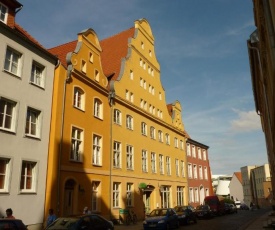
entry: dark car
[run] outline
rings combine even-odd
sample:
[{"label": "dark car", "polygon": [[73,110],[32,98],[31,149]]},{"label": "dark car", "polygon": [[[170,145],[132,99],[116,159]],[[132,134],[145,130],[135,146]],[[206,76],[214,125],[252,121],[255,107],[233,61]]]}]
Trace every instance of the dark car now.
[{"label": "dark car", "polygon": [[21,221],[23,220],[17,219],[12,219],[2,218],[4,219],[0,219],[0,230],[27,230],[27,226]]},{"label": "dark car", "polygon": [[197,223],[197,218],[195,213],[193,207],[189,206],[176,206],[174,208],[178,216],[178,217],[180,224],[188,224],[192,222],[195,223]]},{"label": "dark car", "polygon": [[164,230],[172,228],[178,228],[179,226],[179,222],[178,217],[175,210],[171,208],[161,208],[159,209],[155,209],[148,215],[146,215],[146,217],[144,221],[143,222],[143,226],[144,230],[155,229],[160,230]]},{"label": "dark car", "polygon": [[113,230],[114,226],[112,222],[106,219],[99,215],[95,214],[89,214],[91,215],[87,215],[75,217],[60,217],[45,229],[49,230],[99,230]]},{"label": "dark car", "polygon": [[231,212],[231,208],[229,203],[225,203],[224,206],[225,204],[225,214],[230,214]]},{"label": "dark car", "polygon": [[249,208],[246,204],[242,203],[240,206],[240,210],[249,210]]},{"label": "dark car", "polygon": [[233,204],[229,204],[230,209],[230,213],[237,213],[237,207]]},{"label": "dark car", "polygon": [[198,219],[199,218],[209,218],[213,217],[213,214],[211,210],[209,205],[200,205],[196,207],[195,213]]}]

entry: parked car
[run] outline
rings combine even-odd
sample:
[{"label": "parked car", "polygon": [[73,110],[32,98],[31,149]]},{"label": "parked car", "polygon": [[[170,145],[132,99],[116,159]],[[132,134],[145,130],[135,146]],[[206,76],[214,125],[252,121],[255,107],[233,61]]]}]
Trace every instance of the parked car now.
[{"label": "parked car", "polygon": [[0,219],[0,230],[27,230],[27,226],[21,221],[23,220],[17,219],[10,219],[2,218],[4,219]]},{"label": "parked car", "polygon": [[197,218],[201,219],[199,218],[209,218],[213,217],[214,214],[211,209],[209,205],[200,205],[196,207],[195,213],[197,217]]},{"label": "parked car", "polygon": [[237,213],[237,207],[233,204],[229,204],[230,209],[230,213]]},{"label": "parked car", "polygon": [[188,206],[175,206],[174,208],[178,216],[178,217],[180,224],[188,224],[192,222],[195,223],[197,223],[197,218],[195,212],[191,209],[194,207]]},{"label": "parked car", "polygon": [[175,210],[171,208],[162,208],[158,209],[154,209],[149,215],[146,215],[146,217],[144,221],[143,222],[143,226],[144,230],[149,230],[153,229],[164,230],[172,228],[178,228],[179,226],[179,224],[178,215],[177,215]]},{"label": "parked car", "polygon": [[224,211],[225,209],[225,214],[230,214],[231,212],[231,208],[229,203],[225,203],[224,205],[225,207]]},{"label": "parked car", "polygon": [[113,230],[114,226],[112,222],[99,215],[95,214],[92,214],[88,215],[73,217],[61,217],[59,218],[46,228],[46,230]]},{"label": "parked car", "polygon": [[244,203],[242,203],[240,207],[240,210],[249,210],[249,207]]}]

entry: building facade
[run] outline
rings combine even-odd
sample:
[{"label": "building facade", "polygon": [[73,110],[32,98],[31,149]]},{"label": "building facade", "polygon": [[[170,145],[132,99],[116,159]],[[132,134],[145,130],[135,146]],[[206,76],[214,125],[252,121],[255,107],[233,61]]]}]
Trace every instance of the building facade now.
[{"label": "building facade", "polygon": [[275,170],[275,151],[274,147],[275,137],[275,104],[274,100],[275,82],[275,50],[274,46],[275,16],[275,2],[272,0],[260,1],[262,0],[253,0],[254,9],[254,17],[255,25],[257,28],[251,35],[247,43],[250,65],[252,86],[254,97],[256,111],[261,118],[262,128],[265,136],[268,159],[270,166],[272,188],[272,205],[275,205]]},{"label": "building facade", "polygon": [[188,177],[188,184],[189,204],[195,207],[201,204],[203,204],[205,196],[213,195],[212,179],[208,155],[208,151],[209,147],[198,142],[192,139],[188,136],[186,140],[187,165]]},{"label": "building facade", "polygon": [[257,166],[244,166],[239,169],[241,169],[242,181],[243,190],[244,200],[243,200],[246,205],[249,206],[250,206],[250,203],[253,202],[252,186],[251,177],[251,170],[255,168]]},{"label": "building facade", "polygon": [[48,147],[50,127],[54,70],[57,58],[52,55],[15,22],[15,16],[23,6],[15,0],[0,0],[0,67],[1,71],[0,78],[0,161],[0,215],[4,217],[6,208],[12,208],[15,217],[19,219],[23,219],[25,224],[29,225],[28,229],[41,229],[43,222],[46,181],[47,164],[48,160]]},{"label": "building facade", "polygon": [[235,201],[241,201],[241,203],[243,203],[244,197],[243,192],[242,181],[242,177],[241,172],[234,172],[230,182],[229,184],[230,198]]},{"label": "building facade", "polygon": [[57,55],[61,63],[56,69],[55,76],[49,159],[46,201],[45,212],[51,207],[57,210],[59,215],[70,215],[82,213],[83,207],[88,206],[92,212],[99,213],[109,219],[118,219],[123,221],[125,209],[133,208],[139,219],[143,219],[146,212],[159,207],[172,207],[188,203],[188,192],[184,127],[181,117],[181,104],[177,101],[167,106],[165,98],[165,92],[160,79],[160,67],[154,51],[154,37],[149,24],[145,19],[136,20],[133,27],[99,42],[97,35],[91,28],[78,34],[77,40],[50,49],[51,53]]}]

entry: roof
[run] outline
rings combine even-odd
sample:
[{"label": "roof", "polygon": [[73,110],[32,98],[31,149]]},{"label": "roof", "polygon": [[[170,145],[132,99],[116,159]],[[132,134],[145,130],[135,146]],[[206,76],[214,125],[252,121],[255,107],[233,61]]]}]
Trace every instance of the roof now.
[{"label": "roof", "polygon": [[234,172],[235,175],[240,182],[241,184],[242,182],[242,176],[241,172]]}]

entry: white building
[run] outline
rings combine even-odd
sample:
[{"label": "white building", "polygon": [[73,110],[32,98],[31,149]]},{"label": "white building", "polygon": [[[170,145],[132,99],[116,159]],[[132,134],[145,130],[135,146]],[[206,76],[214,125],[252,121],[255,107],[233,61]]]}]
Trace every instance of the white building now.
[{"label": "white building", "polygon": [[215,194],[217,195],[224,196],[228,196],[230,195],[229,186],[230,180],[231,182],[232,175],[221,175],[215,176],[216,175],[212,176],[212,182]]},{"label": "white building", "polygon": [[52,97],[54,70],[57,59],[47,51],[43,47],[15,22],[15,16],[22,7],[20,3],[14,0],[0,0],[0,98],[0,205],[0,216],[5,216],[5,209],[12,208],[15,217],[23,220],[25,224],[29,225],[28,229],[36,229],[40,228],[43,221],[45,196],[46,174],[47,166]]},{"label": "white building", "polygon": [[242,204],[243,202],[244,197],[243,193],[242,180],[241,172],[234,172],[231,180],[229,185],[230,197],[232,199],[235,201],[241,201]]}]

